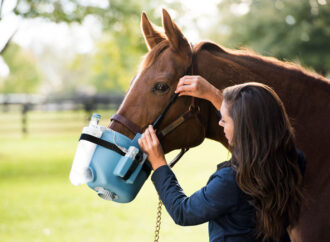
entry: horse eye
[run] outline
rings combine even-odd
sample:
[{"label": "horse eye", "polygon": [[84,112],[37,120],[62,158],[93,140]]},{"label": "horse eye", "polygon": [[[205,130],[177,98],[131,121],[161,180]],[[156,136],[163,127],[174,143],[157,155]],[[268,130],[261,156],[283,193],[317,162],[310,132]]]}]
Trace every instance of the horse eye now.
[{"label": "horse eye", "polygon": [[169,90],[169,86],[165,83],[164,83],[158,82],[160,83],[156,83],[153,87],[152,90],[153,92],[164,93]]}]

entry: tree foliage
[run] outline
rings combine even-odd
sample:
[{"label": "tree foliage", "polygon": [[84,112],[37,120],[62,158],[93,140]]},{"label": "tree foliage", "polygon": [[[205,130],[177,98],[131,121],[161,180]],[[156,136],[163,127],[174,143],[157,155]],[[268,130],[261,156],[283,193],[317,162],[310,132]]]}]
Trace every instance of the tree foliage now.
[{"label": "tree foliage", "polygon": [[111,90],[123,91],[128,89],[129,82],[135,74],[141,57],[146,51],[146,49],[140,47],[141,38],[133,38],[136,37],[133,33],[123,34],[123,35],[114,37],[109,34],[97,44],[97,52],[93,57],[91,83],[96,87],[98,91]]},{"label": "tree foliage", "polygon": [[[140,0],[142,1],[126,0],[128,1],[114,0],[84,1],[78,0],[19,0],[13,10],[15,14],[20,16],[24,19],[38,18],[42,18],[53,22],[82,23],[86,16],[94,15],[102,24],[103,28],[103,38],[97,42],[95,50],[92,54],[78,54],[68,66],[65,62],[61,63],[67,67],[60,69],[66,73],[59,73],[60,79],[65,76],[66,80],[62,80],[63,85],[63,91],[71,93],[83,89],[93,88],[100,92],[115,91],[123,91],[127,89],[130,80],[136,71],[140,58],[147,50],[139,27],[140,17],[143,10],[148,12],[148,14],[153,15],[154,9],[157,5],[159,1]],[[1,7],[5,1],[12,1],[10,0],[2,0],[0,3]],[[10,75],[16,75],[12,71]]]},{"label": "tree foliage", "polygon": [[[136,72],[141,58],[147,51],[139,26],[141,12],[146,11],[151,20],[159,25],[161,18],[155,16],[160,14],[159,4],[164,1],[158,0],[128,0],[124,1],[120,0],[18,0],[12,12],[24,18],[42,18],[53,22],[82,23],[86,17],[91,15],[95,17],[102,23],[103,31],[102,37],[97,41],[93,52],[86,54],[77,54],[72,60],[56,59],[47,66],[57,67],[56,72],[61,80],[62,90],[70,93],[84,89],[93,89],[98,92],[121,91],[127,90],[129,82]],[[248,47],[264,55],[273,56],[283,60],[295,61],[322,74],[330,73],[330,13],[329,3],[325,0],[274,0],[270,1],[254,0],[221,0],[218,5],[218,17],[210,20],[209,27],[199,30],[200,36],[206,37],[227,47],[237,48]],[[23,53],[17,46],[9,44],[5,60],[10,67],[11,77],[1,82],[1,90],[13,90],[14,86],[20,91],[29,91],[36,90],[41,81],[32,56],[10,60]],[[175,9],[178,21],[181,14],[188,14],[178,0],[172,0],[167,3],[168,7]],[[21,77],[23,69],[28,72],[24,75],[30,78],[26,81],[31,81],[31,85],[16,84]],[[13,0],[0,0],[0,22],[1,20],[1,7],[4,3]],[[46,73],[43,82],[52,83],[50,79]],[[183,28],[194,28],[190,26],[179,26]],[[32,80],[29,76],[34,76],[37,80]],[[195,21],[199,21],[197,15]],[[198,31],[198,25],[194,25]],[[61,91],[60,87],[55,91]]]},{"label": "tree foliage", "polygon": [[[104,29],[117,32],[123,27],[124,27],[133,20],[135,21],[139,20],[140,16],[142,10],[146,10],[151,11],[158,1],[140,0],[141,1],[129,0],[92,0],[88,1],[78,0],[18,0],[16,5],[13,10],[15,14],[20,16],[23,18],[42,18],[47,19],[53,22],[65,22],[70,23],[75,22],[82,23],[86,16],[91,15],[99,16],[100,19],[104,27]],[[12,1],[10,0],[1,0],[4,1]]]},{"label": "tree foliage", "polygon": [[266,55],[274,56],[283,60],[287,60],[299,62],[306,67],[309,67],[324,75],[330,72],[330,5],[324,0],[280,0],[268,1],[256,0],[252,1],[242,0],[231,1],[227,0],[223,0],[218,6],[221,25],[227,26],[226,32],[219,29],[211,34],[212,38],[219,38],[224,39],[224,44],[228,46],[237,48],[242,46],[251,48],[260,53]]},{"label": "tree foliage", "polygon": [[11,74],[7,77],[0,78],[0,93],[36,93],[41,83],[41,76],[39,71],[36,66],[34,58],[32,53],[22,50],[19,46],[15,44],[11,44],[3,55],[3,57],[7,64],[10,70]]}]

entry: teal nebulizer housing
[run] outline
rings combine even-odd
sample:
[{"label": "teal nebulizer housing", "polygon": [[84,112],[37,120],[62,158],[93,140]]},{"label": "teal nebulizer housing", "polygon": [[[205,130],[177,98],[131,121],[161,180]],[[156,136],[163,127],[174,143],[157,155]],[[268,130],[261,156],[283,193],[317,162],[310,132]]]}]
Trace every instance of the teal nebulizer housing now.
[{"label": "teal nebulizer housing", "polygon": [[141,150],[138,144],[138,140],[141,136],[141,134],[137,134],[133,140],[113,130],[108,129],[103,132],[100,139],[112,144],[114,144],[122,149],[125,154],[121,154],[113,150],[100,145],[97,145],[91,161],[90,166],[93,176],[93,180],[87,184],[89,187],[96,191],[99,196],[104,199],[111,200],[121,203],[126,203],[132,201],[136,196],[151,172],[151,165],[146,159],[146,155]]},{"label": "teal nebulizer housing", "polygon": [[90,188],[97,192],[98,196],[104,199],[114,201],[120,203],[127,203],[133,200],[150,174],[151,170],[151,166],[147,159],[147,155],[139,148],[138,139],[142,136],[139,132],[133,140],[120,133],[105,127],[97,125],[101,116],[95,113],[92,117],[90,125],[84,128],[81,136],[70,174],[70,179],[73,185],[78,185],[87,183]]}]

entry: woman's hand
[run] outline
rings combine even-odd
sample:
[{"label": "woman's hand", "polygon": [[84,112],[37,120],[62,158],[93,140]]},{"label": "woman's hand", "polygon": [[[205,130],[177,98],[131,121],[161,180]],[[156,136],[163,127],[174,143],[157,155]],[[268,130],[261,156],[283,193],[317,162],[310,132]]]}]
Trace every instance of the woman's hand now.
[{"label": "woman's hand", "polygon": [[207,81],[207,80],[200,76],[191,76],[187,75],[182,77],[179,81],[179,82],[175,91],[175,93],[179,93],[179,96],[185,95],[192,96],[199,98],[205,99],[209,101],[219,110],[222,102],[222,96],[220,90],[219,90]]},{"label": "woman's hand", "polygon": [[164,153],[158,139],[154,130],[152,126],[150,124],[148,127],[142,135],[138,142],[143,151],[148,155],[148,159],[152,166],[153,170],[155,170],[159,167],[163,165],[167,165],[167,163],[165,159]]}]

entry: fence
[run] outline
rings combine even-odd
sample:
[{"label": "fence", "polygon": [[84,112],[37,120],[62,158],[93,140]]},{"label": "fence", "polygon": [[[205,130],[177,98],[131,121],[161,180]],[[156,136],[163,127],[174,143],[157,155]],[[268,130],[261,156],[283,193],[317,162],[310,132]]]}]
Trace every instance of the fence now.
[{"label": "fence", "polygon": [[83,126],[89,118],[92,112],[96,111],[109,115],[115,110],[117,110],[122,101],[124,96],[120,94],[102,95],[87,96],[83,95],[73,96],[48,96],[21,94],[10,94],[8,95],[0,95],[0,136],[17,135],[21,135],[25,136],[32,132],[57,132],[64,132],[71,131],[75,132]]}]

